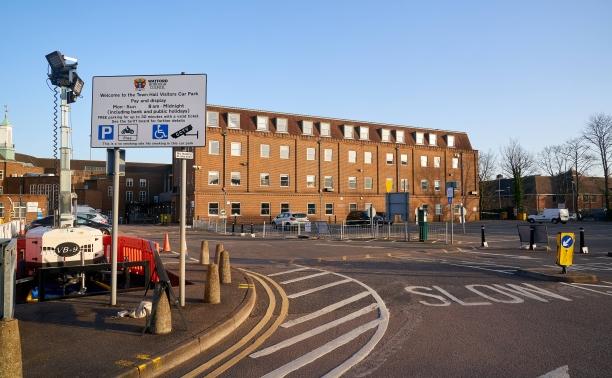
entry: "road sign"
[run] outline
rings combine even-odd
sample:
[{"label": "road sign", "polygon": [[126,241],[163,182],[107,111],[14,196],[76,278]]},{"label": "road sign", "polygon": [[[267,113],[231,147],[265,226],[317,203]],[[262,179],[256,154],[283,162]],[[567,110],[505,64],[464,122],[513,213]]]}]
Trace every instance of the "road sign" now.
[{"label": "road sign", "polygon": [[560,232],[557,236],[557,253],[556,264],[563,267],[567,267],[572,265],[573,261],[573,253],[575,241],[575,237],[574,233],[568,233]]},{"label": "road sign", "polygon": [[175,158],[178,159],[193,159],[194,157],[194,156],[193,152],[181,151],[175,151]]},{"label": "road sign", "polygon": [[[107,155],[106,174],[110,176],[114,175],[114,149],[107,149]],[[119,153],[119,176],[125,176],[125,150],[120,148]]]},{"label": "road sign", "polygon": [[453,198],[454,196],[454,188],[452,187],[448,187],[447,190],[447,197],[449,198]]},{"label": "road sign", "polygon": [[91,147],[108,148],[116,147],[137,148],[162,147],[196,147],[205,145],[206,96],[207,78],[205,74],[186,75],[122,76],[93,76],[92,86]]}]

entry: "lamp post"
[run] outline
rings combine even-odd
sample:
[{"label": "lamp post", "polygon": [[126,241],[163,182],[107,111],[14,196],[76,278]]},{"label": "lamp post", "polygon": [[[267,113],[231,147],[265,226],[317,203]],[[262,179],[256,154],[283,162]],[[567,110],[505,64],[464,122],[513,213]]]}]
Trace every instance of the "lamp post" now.
[{"label": "lamp post", "polygon": [[577,214],[576,207],[576,200],[575,187],[576,183],[572,180],[571,184],[572,188],[572,205],[573,203],[572,211]]},{"label": "lamp post", "polygon": [[500,181],[502,177],[503,179],[503,175],[499,174],[496,176],[498,183],[498,191],[497,189],[498,195],[498,208],[501,209],[501,196]]}]

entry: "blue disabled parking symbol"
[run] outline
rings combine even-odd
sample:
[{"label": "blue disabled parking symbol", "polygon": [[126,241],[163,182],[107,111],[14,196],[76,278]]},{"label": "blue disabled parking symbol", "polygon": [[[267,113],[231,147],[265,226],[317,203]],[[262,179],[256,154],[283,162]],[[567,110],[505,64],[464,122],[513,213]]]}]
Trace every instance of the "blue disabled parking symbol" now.
[{"label": "blue disabled parking symbol", "polygon": [[153,124],[152,131],[152,139],[157,140],[164,139],[168,139],[168,124]]},{"label": "blue disabled parking symbol", "polygon": [[571,247],[572,246],[574,242],[573,238],[569,235],[565,235],[561,240],[561,243],[562,247],[567,248]]}]

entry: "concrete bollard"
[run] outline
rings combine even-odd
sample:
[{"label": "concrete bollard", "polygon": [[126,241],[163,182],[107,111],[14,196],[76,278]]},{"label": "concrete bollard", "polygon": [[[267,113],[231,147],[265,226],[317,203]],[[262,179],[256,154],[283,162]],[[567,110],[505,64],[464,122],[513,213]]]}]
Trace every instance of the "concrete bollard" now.
[{"label": "concrete bollard", "polygon": [[204,303],[217,304],[221,302],[221,298],[219,276],[219,272],[218,265],[214,263],[210,263],[208,267],[207,277],[205,286],[204,299]]},{"label": "concrete bollard", "polygon": [[155,290],[152,307],[152,312],[149,327],[149,332],[156,335],[163,335],[171,333],[172,329],[172,318],[169,300],[166,292],[162,287],[158,286]]},{"label": "concrete bollard", "polygon": [[221,252],[220,267],[221,284],[231,284],[231,274],[230,259],[229,252],[225,250]]},{"label": "concrete bollard", "polygon": [[9,319],[7,320],[0,320],[0,378],[20,378],[23,376],[22,365],[22,359],[20,335],[17,319]]},{"label": "concrete bollard", "polygon": [[200,258],[200,264],[203,265],[208,265],[209,263],[209,250],[208,241],[204,239],[201,243]]},{"label": "concrete bollard", "polygon": [[220,259],[221,251],[225,250],[224,249],[224,247],[222,243],[218,243],[216,246],[215,257],[215,264],[219,265],[220,263]]}]

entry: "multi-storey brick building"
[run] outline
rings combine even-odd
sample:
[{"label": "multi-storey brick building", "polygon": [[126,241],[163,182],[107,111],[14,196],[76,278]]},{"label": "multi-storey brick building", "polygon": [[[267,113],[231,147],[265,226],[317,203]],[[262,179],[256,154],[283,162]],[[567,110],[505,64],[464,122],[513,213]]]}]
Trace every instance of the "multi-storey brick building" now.
[{"label": "multi-storey brick building", "polygon": [[[198,219],[237,215],[244,222],[263,222],[285,210],[306,212],[311,220],[343,221],[350,210],[364,210],[371,204],[379,211],[384,211],[386,192],[405,192],[409,194],[409,217],[414,220],[414,210],[422,205],[428,208],[430,219],[440,220],[451,219],[445,190],[449,186],[455,187],[455,204],[462,204],[467,212],[467,218],[473,220],[478,216],[478,189],[477,166],[478,152],[473,149],[466,133],[387,124],[217,106],[210,105],[207,116],[207,147],[195,148],[195,161],[189,163],[187,173],[188,217]],[[174,159],[174,185],[178,186],[180,175],[179,162]]]}]

